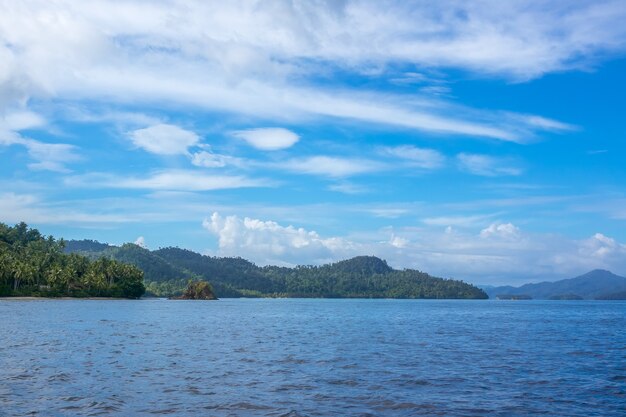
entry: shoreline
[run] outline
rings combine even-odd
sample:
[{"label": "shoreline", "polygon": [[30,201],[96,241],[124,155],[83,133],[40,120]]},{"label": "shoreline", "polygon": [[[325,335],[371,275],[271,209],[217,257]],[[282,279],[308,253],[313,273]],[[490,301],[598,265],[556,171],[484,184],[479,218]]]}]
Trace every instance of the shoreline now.
[{"label": "shoreline", "polygon": [[10,297],[0,297],[0,301],[26,301],[49,300],[139,300],[137,299],[122,298],[106,297],[47,297],[25,296],[18,296],[14,297],[8,296]]}]

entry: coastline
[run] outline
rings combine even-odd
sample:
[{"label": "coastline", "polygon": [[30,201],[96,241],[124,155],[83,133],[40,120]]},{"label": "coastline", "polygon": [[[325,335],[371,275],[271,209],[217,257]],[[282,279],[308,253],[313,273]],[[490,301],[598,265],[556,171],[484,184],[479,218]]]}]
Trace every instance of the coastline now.
[{"label": "coastline", "polygon": [[49,300],[138,300],[136,299],[123,298],[105,297],[47,297],[25,296],[17,296],[15,297],[0,297],[0,301],[26,301]]}]

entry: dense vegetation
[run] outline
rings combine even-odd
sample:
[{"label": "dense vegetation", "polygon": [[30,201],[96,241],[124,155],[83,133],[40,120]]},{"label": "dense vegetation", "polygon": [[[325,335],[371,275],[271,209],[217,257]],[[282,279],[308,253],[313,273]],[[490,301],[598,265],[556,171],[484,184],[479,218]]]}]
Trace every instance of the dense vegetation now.
[{"label": "dense vegetation", "polygon": [[69,242],[67,246],[67,251],[80,253],[93,258],[104,256],[135,265],[144,271],[147,294],[159,296],[176,296],[181,295],[190,279],[210,281],[217,297],[317,297],[402,298],[488,298],[479,288],[457,280],[437,278],[416,270],[394,270],[384,261],[375,257],[363,256],[323,266],[299,266],[292,268],[273,266],[260,267],[242,258],[221,258],[202,255],[191,251],[172,247],[151,251],[132,244],[126,244],[120,247],[109,246],[101,250],[98,243],[90,241]]},{"label": "dense vegetation", "polygon": [[64,254],[65,241],[41,235],[37,229],[29,229],[25,222],[11,227],[0,222],[0,296],[61,296],[84,297],[92,296],[103,297],[138,298],[144,293],[143,274],[139,268],[104,257],[99,259],[91,260],[78,254]]},{"label": "dense vegetation", "polygon": [[205,281],[190,281],[187,286],[183,293],[180,297],[175,297],[176,299],[193,300],[216,300],[217,298],[213,292],[211,285]]}]

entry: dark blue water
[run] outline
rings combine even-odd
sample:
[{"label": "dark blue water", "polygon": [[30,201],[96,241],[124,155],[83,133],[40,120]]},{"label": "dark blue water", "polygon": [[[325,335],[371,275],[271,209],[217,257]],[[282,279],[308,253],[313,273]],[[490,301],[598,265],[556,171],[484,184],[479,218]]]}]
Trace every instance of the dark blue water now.
[{"label": "dark blue water", "polygon": [[36,415],[47,416],[82,416],[86,415],[139,416],[170,414],[180,416],[353,416],[376,415],[403,416],[524,416],[531,415],[568,416],[624,416],[626,412],[626,302],[528,301],[314,300],[285,299],[189,301],[106,301],[84,300],[0,301],[0,416]]}]

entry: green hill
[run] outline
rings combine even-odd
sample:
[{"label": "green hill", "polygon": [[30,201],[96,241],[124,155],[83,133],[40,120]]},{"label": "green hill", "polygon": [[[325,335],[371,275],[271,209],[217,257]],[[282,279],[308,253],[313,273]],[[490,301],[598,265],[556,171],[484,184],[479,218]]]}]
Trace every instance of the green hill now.
[{"label": "green hill", "polygon": [[172,247],[150,251],[133,244],[126,244],[120,247],[106,246],[102,249],[92,241],[69,242],[67,246],[68,251],[75,251],[93,258],[103,256],[135,265],[143,270],[148,294],[159,296],[173,296],[181,294],[191,279],[209,281],[218,297],[282,297],[417,298],[460,298],[482,299],[487,298],[486,293],[476,287],[458,280],[437,278],[416,270],[393,270],[384,260],[371,256],[361,256],[327,265],[317,266],[299,266],[292,268],[273,266],[260,267],[242,258],[225,258],[206,256],[188,250]]}]

